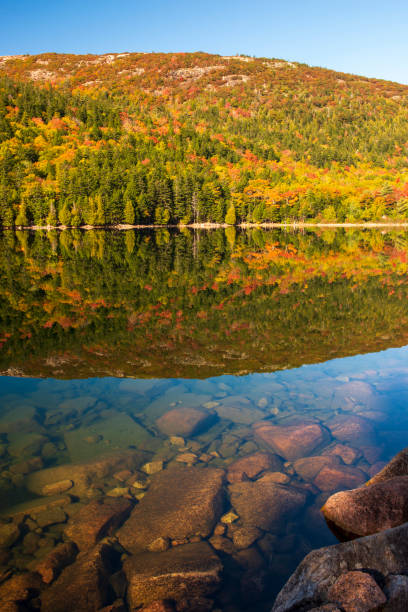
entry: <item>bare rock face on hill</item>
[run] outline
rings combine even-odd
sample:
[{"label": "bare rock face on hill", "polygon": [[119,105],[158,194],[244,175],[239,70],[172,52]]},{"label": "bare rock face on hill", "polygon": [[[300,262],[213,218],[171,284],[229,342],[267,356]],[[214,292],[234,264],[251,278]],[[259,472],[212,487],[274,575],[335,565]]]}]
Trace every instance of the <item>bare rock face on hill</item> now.
[{"label": "bare rock face on hill", "polygon": [[[162,553],[150,553],[131,556],[124,564],[124,569],[128,582],[128,601],[130,610],[134,610],[139,606],[159,600],[179,600],[186,598],[193,602],[197,598],[207,596],[216,590],[220,582],[220,576],[222,565],[219,559],[208,544],[204,542],[201,542],[178,547]],[[192,602],[191,610],[195,609]]]},{"label": "bare rock face on hill", "polygon": [[161,538],[185,542],[191,537],[196,536],[207,537],[211,532],[218,518],[222,512],[224,471],[220,469],[188,467],[179,467],[164,470],[153,477],[151,486],[139,504],[135,507],[130,516],[118,533],[120,542],[125,549],[131,552],[137,552],[149,549],[155,541]]},{"label": "bare rock face on hill", "polygon": [[309,422],[282,426],[273,425],[268,422],[261,422],[254,426],[256,437],[269,446],[275,452],[288,460],[293,461],[309,455],[318,447],[328,443],[330,437],[328,432],[317,423]]},{"label": "bare rock face on hill", "polygon": [[[404,574],[408,573],[408,523],[398,527],[370,536],[313,551],[305,557],[279,594],[271,612],[293,612],[301,610],[334,610],[338,609],[353,612],[373,612],[379,610],[397,612],[408,609],[408,593]],[[356,582],[360,583],[357,594]],[[350,604],[351,599],[355,604]]]}]

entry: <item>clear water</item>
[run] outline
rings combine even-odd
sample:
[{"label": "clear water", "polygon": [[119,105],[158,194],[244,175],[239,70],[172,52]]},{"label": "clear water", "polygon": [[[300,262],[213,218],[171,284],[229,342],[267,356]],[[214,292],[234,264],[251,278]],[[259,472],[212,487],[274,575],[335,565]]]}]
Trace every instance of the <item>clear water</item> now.
[{"label": "clear water", "polygon": [[[1,573],[31,570],[64,536],[65,519],[40,527],[29,521],[44,498],[29,485],[34,474],[51,467],[90,462],[120,451],[142,452],[145,461],[161,460],[165,471],[177,462],[177,457],[186,452],[196,467],[228,467],[236,460],[262,450],[274,451],[255,435],[254,425],[262,421],[284,428],[296,421],[312,419],[331,432],[328,440],[305,455],[324,455],[338,443],[354,452],[347,465],[359,469],[366,480],[407,443],[408,427],[407,269],[405,236],[370,232],[299,235],[273,232],[217,233],[122,233],[4,234],[0,239],[0,347],[0,465],[0,509],[3,525],[25,516],[19,537],[0,551]],[[336,541],[319,515],[319,508],[337,486],[317,486],[318,479],[299,474],[296,462],[285,459],[281,469],[288,487],[308,488],[308,499],[299,511],[271,533],[261,531],[245,562],[237,565],[236,551],[216,549],[225,564],[224,583],[213,605],[220,610],[269,609],[273,597],[305,554],[310,550]],[[195,435],[185,436],[181,449],[159,430],[156,420],[175,407],[199,408],[216,414],[216,420]],[[91,482],[85,494],[71,499],[72,513],[88,501],[123,486],[113,472]],[[366,429],[360,434],[337,438],[330,427],[334,418],[359,416]],[[262,572],[266,577],[246,599],[239,590],[242,581]],[[231,509],[226,487],[225,511]],[[138,491],[127,489],[136,503]],[[32,529],[38,537],[26,539]]]}]

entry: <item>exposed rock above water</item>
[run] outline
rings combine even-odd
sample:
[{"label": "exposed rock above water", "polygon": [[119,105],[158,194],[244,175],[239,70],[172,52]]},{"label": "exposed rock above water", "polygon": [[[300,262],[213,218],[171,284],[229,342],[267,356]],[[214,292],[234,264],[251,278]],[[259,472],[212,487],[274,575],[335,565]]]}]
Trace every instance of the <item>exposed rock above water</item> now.
[{"label": "exposed rock above water", "polygon": [[220,469],[176,466],[162,471],[152,477],[152,483],[144,497],[132,512],[129,518],[118,533],[120,542],[127,551],[134,552],[147,550],[151,544],[161,537],[185,543],[190,537],[197,536],[205,537],[209,535],[222,512],[224,471]]},{"label": "exposed rock above water", "polygon": [[328,499],[322,510],[326,520],[333,524],[336,529],[351,537],[370,535],[402,524],[408,521],[408,476],[400,476],[390,480],[348,491],[343,491],[335,494]]},{"label": "exposed rock above water", "polygon": [[130,610],[135,610],[138,606],[162,599],[170,599],[179,600],[185,598],[192,600],[213,593],[219,585],[222,565],[219,559],[208,544],[204,542],[200,542],[179,547],[163,553],[150,553],[132,556],[124,563],[124,569],[128,582],[128,599]]},{"label": "exposed rock above water", "polygon": [[317,423],[310,422],[281,426],[274,425],[268,422],[261,422],[254,426],[256,437],[269,446],[276,453],[291,461],[294,461],[310,454],[321,445],[327,444],[330,438],[329,433]]},{"label": "exposed rock above water", "polygon": [[[387,602],[382,610],[395,612],[408,609],[408,602],[405,577],[399,575],[408,573],[408,523],[370,536],[344,543],[316,550],[308,554],[295,571],[279,594],[271,612],[294,612],[312,610],[329,603],[338,605],[338,599],[341,583],[336,590],[335,585],[340,577],[354,571],[367,573],[376,583],[377,587],[373,588],[373,598],[369,607],[352,608],[341,605],[341,609],[353,611],[373,611],[378,609],[379,601],[383,601],[380,591],[384,594]],[[405,593],[404,608],[393,606],[401,596],[401,592]],[[386,584],[393,585],[394,578],[394,588],[380,588]],[[328,610],[337,608],[325,608]]]}]

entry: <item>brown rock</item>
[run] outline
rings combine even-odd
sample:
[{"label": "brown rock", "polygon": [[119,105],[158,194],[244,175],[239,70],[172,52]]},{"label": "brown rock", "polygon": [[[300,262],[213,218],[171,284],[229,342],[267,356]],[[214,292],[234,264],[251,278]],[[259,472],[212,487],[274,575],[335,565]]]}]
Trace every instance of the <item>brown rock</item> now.
[{"label": "brown rock", "polygon": [[311,423],[282,426],[273,425],[267,422],[263,422],[255,425],[255,436],[277,453],[290,461],[294,461],[312,453],[315,449],[329,441],[329,433],[317,423]]},{"label": "brown rock", "polygon": [[159,537],[168,538],[172,540],[182,541],[195,535],[206,537],[211,533],[222,511],[224,471],[219,469],[180,466],[176,465],[153,476],[151,484],[146,494],[132,512],[129,518],[119,531],[118,536],[121,543],[124,548],[133,552],[145,550]]},{"label": "brown rock", "polygon": [[209,540],[212,547],[216,550],[222,551],[227,554],[232,554],[235,550],[234,546],[230,539],[222,536],[213,535]]},{"label": "brown rock", "polygon": [[328,590],[328,598],[332,601],[338,604],[347,612],[375,612],[382,604],[386,603],[387,600],[383,592],[370,574],[359,571],[349,571],[339,577],[332,587]]},{"label": "brown rock", "polygon": [[109,577],[113,552],[105,543],[97,546],[92,550],[78,556],[76,562],[66,567],[57,580],[46,590],[41,595],[41,612],[86,612],[99,610],[115,598],[109,583]]},{"label": "brown rock", "polygon": [[307,495],[288,486],[278,484],[268,478],[268,474],[266,474],[255,482],[247,482],[235,483],[230,486],[231,501],[232,505],[237,512],[245,526],[257,527],[266,530],[276,531],[280,529],[283,522],[296,513],[304,505]]},{"label": "brown rock", "polygon": [[163,600],[159,600],[153,602],[142,608],[141,607],[141,612],[174,612],[175,609],[173,605],[170,601]]},{"label": "brown rock", "polygon": [[323,506],[322,511],[327,521],[347,536],[354,537],[372,534],[401,525],[408,521],[408,476],[402,476],[390,480],[348,491],[342,491],[331,496]]},{"label": "brown rock", "polygon": [[124,569],[128,582],[128,597],[129,607],[131,611],[144,604],[148,604],[158,600],[169,599],[178,601],[184,598],[204,597],[216,590],[220,582],[220,574],[222,566],[217,556],[208,544],[204,542],[189,544],[161,553],[149,553],[134,555],[128,558],[124,564]]},{"label": "brown rock", "polygon": [[78,552],[77,546],[72,542],[67,542],[60,544],[36,565],[35,569],[40,575],[44,583],[49,584],[57,577],[64,568],[74,562],[75,559]]},{"label": "brown rock", "polygon": [[372,484],[383,482],[395,477],[408,475],[408,447],[400,452],[377,474],[367,483],[367,485]]},{"label": "brown rock", "polygon": [[336,456],[328,456],[320,455],[318,456],[313,456],[300,459],[294,462],[293,466],[298,475],[305,480],[312,481],[324,467],[329,467],[331,468],[340,465],[340,458]]},{"label": "brown rock", "polygon": [[46,496],[51,495],[59,495],[66,492],[73,487],[73,481],[69,479],[50,484],[45,486],[42,491],[42,494]]},{"label": "brown rock", "polygon": [[65,536],[73,540],[81,551],[91,548],[102,538],[113,533],[124,521],[129,515],[133,505],[130,500],[123,498],[108,498],[96,499],[81,508],[70,520],[64,531]]},{"label": "brown rock", "polygon": [[322,469],[315,478],[314,483],[321,491],[332,491],[342,489],[351,489],[362,485],[366,481],[367,477],[363,471],[355,467],[338,465],[339,466],[327,466]]},{"label": "brown rock", "polygon": [[360,451],[347,445],[337,443],[324,450],[322,454],[325,455],[330,455],[339,456],[345,464],[350,465],[354,463],[361,455]]},{"label": "brown rock", "polygon": [[13,523],[9,522],[11,523],[6,523],[0,524],[0,548],[7,548],[13,545],[17,541],[20,536],[20,528],[18,524]]},{"label": "brown rock", "polygon": [[116,601],[111,604],[99,610],[98,612],[127,612],[127,607],[123,600],[121,599],[117,599]]},{"label": "brown rock", "polygon": [[[294,610],[310,610],[313,606],[318,607],[329,601],[328,592],[337,580],[344,572],[364,569],[374,576],[379,574],[385,577],[386,581],[388,576],[406,571],[408,554],[408,523],[398,527],[374,535],[315,550],[308,554],[295,571],[277,597],[272,612],[294,612]],[[388,612],[399,612],[398,608],[390,608]]]},{"label": "brown rock", "polygon": [[41,578],[37,573],[27,572],[22,574],[16,574],[4,582],[0,586],[0,600],[2,612],[21,612],[19,611],[28,608],[23,608],[24,603],[38,596],[41,586]]},{"label": "brown rock", "polygon": [[325,605],[310,609],[309,612],[342,612],[339,607],[335,604],[325,604]]},{"label": "brown rock", "polygon": [[255,527],[247,526],[245,527],[232,525],[229,530],[229,535],[231,535],[235,548],[239,550],[248,548],[257,540],[262,536],[262,531]]},{"label": "brown rock", "polygon": [[176,435],[186,437],[192,436],[207,428],[214,419],[214,414],[197,408],[185,408],[175,408],[167,412],[156,421],[158,427],[161,432],[169,436]]},{"label": "brown rock", "polygon": [[368,420],[362,417],[353,415],[339,415],[327,423],[326,424],[334,437],[341,441],[354,442],[359,445],[366,443],[370,443],[374,437],[374,429],[372,423]]},{"label": "brown rock", "polygon": [[280,458],[273,454],[265,452],[258,452],[251,455],[239,459],[230,464],[227,474],[227,480],[231,483],[236,482],[240,482],[247,479],[246,477],[251,479],[255,478],[264,471],[274,471],[278,472],[282,470],[283,463]]}]

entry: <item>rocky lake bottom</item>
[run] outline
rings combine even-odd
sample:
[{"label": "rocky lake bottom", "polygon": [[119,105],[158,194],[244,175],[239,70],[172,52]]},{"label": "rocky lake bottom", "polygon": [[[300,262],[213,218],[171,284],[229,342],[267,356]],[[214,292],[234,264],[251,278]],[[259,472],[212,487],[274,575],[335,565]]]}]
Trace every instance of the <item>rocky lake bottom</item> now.
[{"label": "rocky lake bottom", "polygon": [[[11,576],[41,576],[48,587],[41,593],[41,610],[66,610],[67,591],[78,609],[99,609],[125,598],[131,610],[165,599],[177,599],[177,610],[267,610],[287,579],[309,550],[337,542],[319,511],[332,492],[358,487],[378,472],[405,444],[408,422],[405,407],[408,394],[408,349],[401,348],[268,374],[255,374],[242,377],[224,376],[202,380],[95,379],[65,381],[7,377],[1,378],[0,419],[1,489],[0,558],[2,580]],[[181,577],[177,582],[170,576],[176,570]],[[91,599],[83,604],[84,588]],[[29,605],[34,609],[39,600],[34,598]],[[99,575],[106,577],[102,588]]]}]

